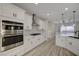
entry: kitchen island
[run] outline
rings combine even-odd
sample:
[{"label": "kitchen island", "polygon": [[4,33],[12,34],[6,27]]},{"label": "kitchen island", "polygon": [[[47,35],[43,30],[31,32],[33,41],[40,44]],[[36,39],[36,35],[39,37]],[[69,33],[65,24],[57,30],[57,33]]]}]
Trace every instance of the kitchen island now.
[{"label": "kitchen island", "polygon": [[73,53],[77,55],[79,55],[79,39],[77,38],[65,36],[61,36],[61,35],[57,33],[56,36],[56,45],[67,49]]}]

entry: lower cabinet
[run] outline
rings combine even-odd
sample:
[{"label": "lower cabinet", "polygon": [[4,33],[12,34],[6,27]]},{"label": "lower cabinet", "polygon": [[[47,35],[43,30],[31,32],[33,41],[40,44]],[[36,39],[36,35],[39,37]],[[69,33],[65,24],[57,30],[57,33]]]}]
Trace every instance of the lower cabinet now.
[{"label": "lower cabinet", "polygon": [[79,40],[74,38],[68,37],[63,37],[57,36],[56,39],[56,45],[67,49],[77,55],[79,55],[79,45],[78,47],[79,43]]},{"label": "lower cabinet", "polygon": [[79,55],[79,40],[74,38],[69,38],[71,39],[66,39],[68,40],[67,45],[67,49],[76,54],[77,55]]},{"label": "lower cabinet", "polygon": [[0,5],[0,14],[1,16],[5,16],[11,18],[17,19],[21,21],[22,19],[23,21],[24,17],[25,10],[22,9],[13,4],[5,3],[1,4]]},{"label": "lower cabinet", "polygon": [[45,41],[44,37],[41,35],[37,36],[24,36],[27,37],[23,40],[25,40],[24,47],[25,45],[25,53],[26,53],[39,45]]}]

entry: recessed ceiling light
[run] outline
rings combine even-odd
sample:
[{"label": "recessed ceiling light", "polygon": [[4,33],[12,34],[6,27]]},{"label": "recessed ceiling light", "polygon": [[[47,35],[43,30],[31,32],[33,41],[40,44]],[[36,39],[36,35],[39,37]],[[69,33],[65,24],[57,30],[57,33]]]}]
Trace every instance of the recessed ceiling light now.
[{"label": "recessed ceiling light", "polygon": [[67,9],[69,8],[65,8],[65,11],[69,10]]},{"label": "recessed ceiling light", "polygon": [[38,3],[37,2],[33,3],[37,5]]}]

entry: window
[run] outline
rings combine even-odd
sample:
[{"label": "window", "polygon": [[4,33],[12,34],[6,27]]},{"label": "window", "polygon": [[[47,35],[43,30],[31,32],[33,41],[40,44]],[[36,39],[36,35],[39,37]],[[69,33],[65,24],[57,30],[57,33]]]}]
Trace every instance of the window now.
[{"label": "window", "polygon": [[60,28],[60,32],[62,36],[74,36],[74,24],[72,25],[68,25],[70,26],[64,25],[63,24]]}]

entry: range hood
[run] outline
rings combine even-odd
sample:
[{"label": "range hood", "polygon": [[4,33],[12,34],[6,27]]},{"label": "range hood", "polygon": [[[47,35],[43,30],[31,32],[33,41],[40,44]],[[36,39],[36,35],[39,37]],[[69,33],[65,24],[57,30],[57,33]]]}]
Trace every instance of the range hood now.
[{"label": "range hood", "polygon": [[39,25],[37,22],[36,18],[36,14],[32,14],[32,27],[38,27]]}]

